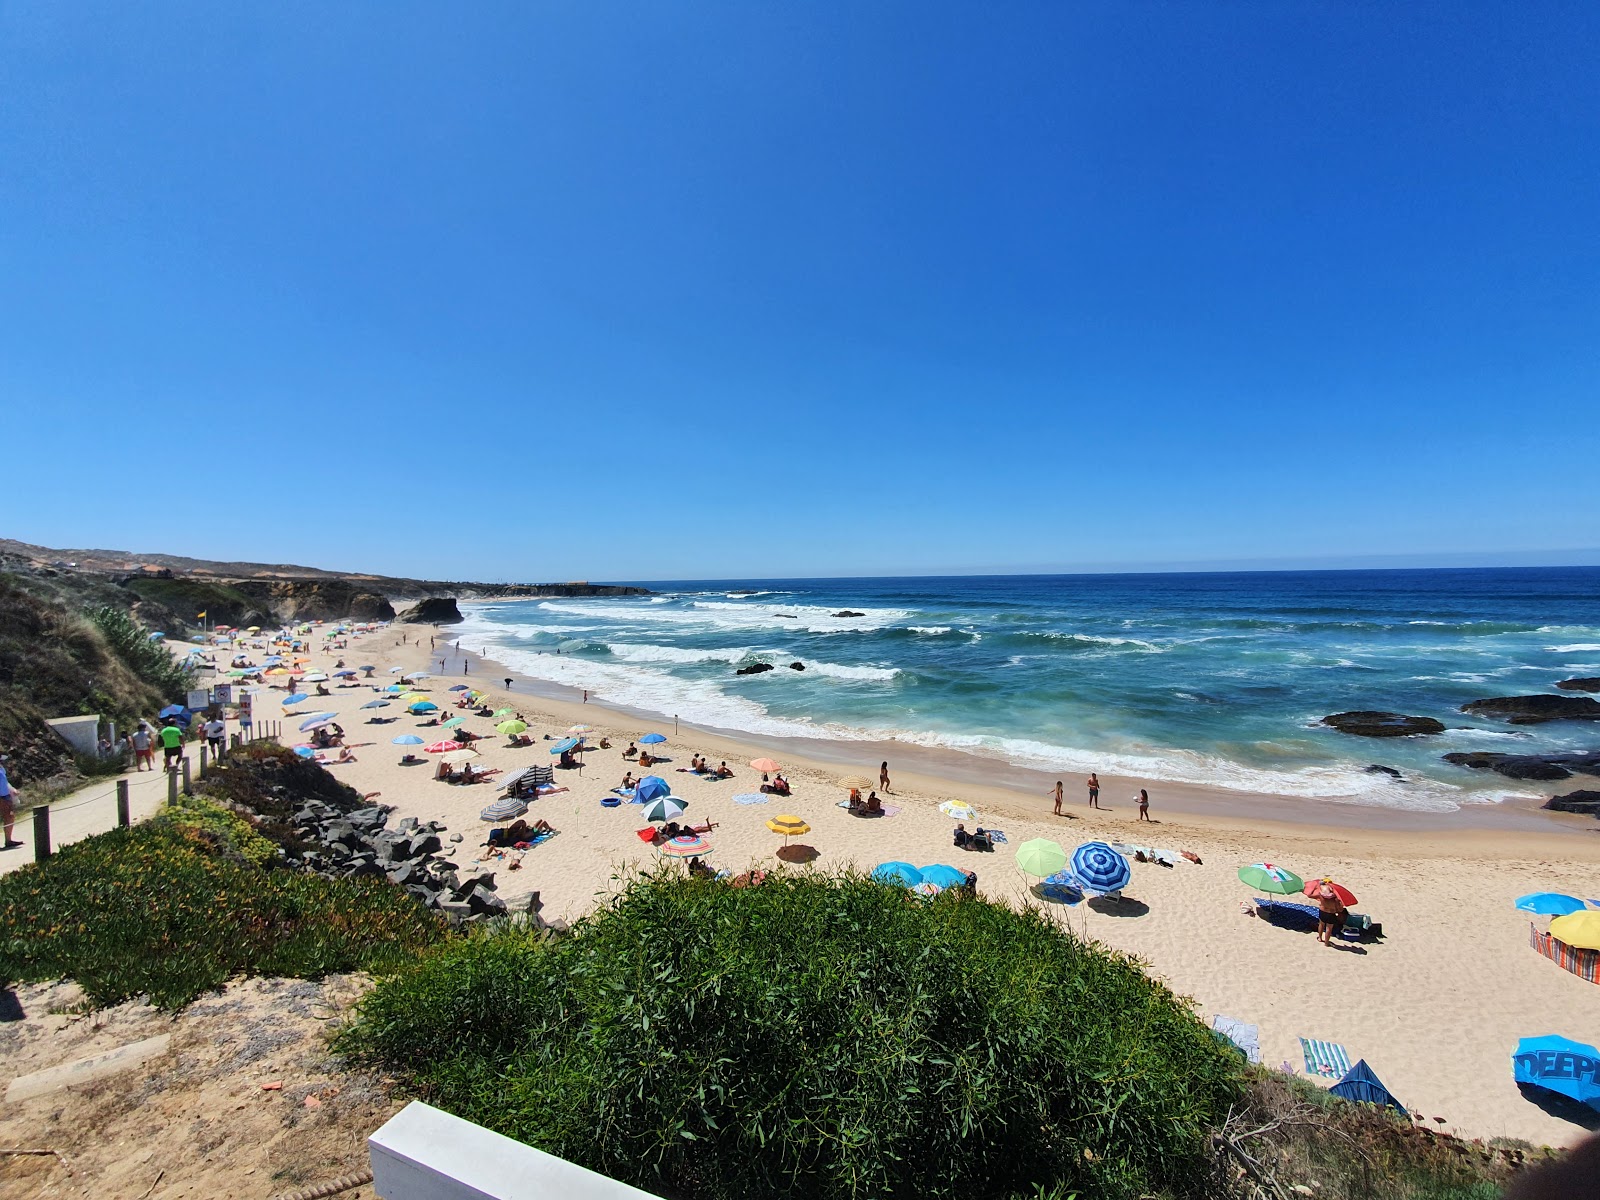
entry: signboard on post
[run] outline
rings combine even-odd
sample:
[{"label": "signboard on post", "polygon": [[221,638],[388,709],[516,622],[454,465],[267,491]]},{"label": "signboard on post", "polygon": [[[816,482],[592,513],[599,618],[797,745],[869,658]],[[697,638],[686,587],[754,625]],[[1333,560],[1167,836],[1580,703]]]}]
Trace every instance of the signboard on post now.
[{"label": "signboard on post", "polygon": [[210,699],[207,689],[202,688],[189,690],[187,694],[186,707],[191,711],[199,711],[209,707]]},{"label": "signboard on post", "polygon": [[220,705],[231,705],[233,701],[233,690],[231,684],[217,684],[211,689],[213,703]]}]

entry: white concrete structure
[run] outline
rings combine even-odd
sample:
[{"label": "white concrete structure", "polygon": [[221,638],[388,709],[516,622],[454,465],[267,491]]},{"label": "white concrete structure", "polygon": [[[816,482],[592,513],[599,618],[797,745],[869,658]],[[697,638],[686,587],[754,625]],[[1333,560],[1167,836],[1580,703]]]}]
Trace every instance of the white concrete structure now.
[{"label": "white concrete structure", "polygon": [[49,719],[45,722],[60,736],[79,753],[94,756],[98,754],[98,742],[100,719],[99,715],[90,715]]},{"label": "white concrete structure", "polygon": [[523,1144],[420,1102],[413,1102],[368,1138],[374,1190],[381,1200],[660,1200],[654,1196]]}]

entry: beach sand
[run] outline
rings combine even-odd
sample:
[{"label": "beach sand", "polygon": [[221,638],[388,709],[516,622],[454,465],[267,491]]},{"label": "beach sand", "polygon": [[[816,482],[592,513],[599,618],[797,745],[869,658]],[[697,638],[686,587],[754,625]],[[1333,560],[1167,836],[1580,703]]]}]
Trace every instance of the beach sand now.
[{"label": "beach sand", "polygon": [[[1600,1041],[1600,988],[1561,969],[1529,948],[1529,915],[1513,910],[1514,897],[1537,889],[1597,895],[1600,822],[1504,806],[1480,806],[1454,814],[1417,814],[1162,785],[1152,791],[1152,824],[1140,826],[1132,796],[1141,781],[1102,777],[1104,812],[1087,809],[1082,779],[1067,779],[1066,816],[1052,816],[1048,776],[908,747],[736,737],[566,699],[479,656],[447,650],[450,633],[398,626],[349,640],[345,662],[379,667],[372,683],[388,685],[391,667],[423,668],[441,720],[458,714],[449,685],[465,682],[486,691],[490,707],[512,706],[528,720],[533,748],[509,748],[489,718],[469,717],[465,728],[486,735],[476,765],[504,771],[481,785],[455,786],[433,780],[433,755],[422,766],[403,766],[392,737],[414,732],[431,741],[448,735],[395,705],[372,713],[357,710],[375,696],[369,686],[337,688],[296,708],[336,712],[359,761],[329,767],[341,780],[395,808],[392,818],[439,819],[464,837],[455,858],[463,869],[477,866],[488,825],[477,817],[510,775],[527,766],[554,763],[547,740],[582,722],[614,748],[588,753],[582,770],[555,772],[561,791],[533,802],[527,817],[547,819],[560,834],[522,854],[484,861],[510,905],[538,890],[546,918],[576,919],[593,908],[627,871],[654,868],[662,860],[634,832],[646,825],[637,807],[604,808],[599,801],[632,769],[621,750],[648,729],[665,733],[670,761],[654,769],[688,805],[685,820],[715,822],[709,862],[719,868],[801,870],[774,857],[784,841],[764,824],[779,813],[802,816],[813,831],[793,840],[817,850],[811,870],[870,869],[880,861],[943,862],[977,872],[981,895],[1012,903],[1034,902],[1012,852],[1034,836],[1058,840],[1066,850],[1091,838],[1194,851],[1204,862],[1167,867],[1135,863],[1127,903],[1044,907],[1076,933],[1137,957],[1209,1020],[1218,1013],[1259,1025],[1263,1063],[1305,1071],[1297,1037],[1340,1042],[1432,1126],[1474,1137],[1511,1136],[1559,1146],[1574,1143],[1584,1131],[1522,1098],[1512,1081],[1510,1056],[1519,1037],[1558,1033],[1584,1041]],[[1258,861],[1276,862],[1306,877],[1331,875],[1357,894],[1358,910],[1383,923],[1383,940],[1330,948],[1245,914],[1252,892],[1236,879],[1237,868]],[[862,821],[839,807],[841,773],[874,777],[881,758],[891,759],[895,816]],[[977,824],[1005,831],[1009,844],[984,855],[952,848],[953,821],[937,808],[946,799],[965,800],[978,810]],[[763,754],[782,762],[795,795],[745,807],[731,797],[756,791],[761,777],[747,762]],[[714,783],[680,771],[697,752],[734,767],[736,779]],[[258,719],[276,717],[282,693],[267,689]],[[312,670],[331,670],[335,656],[316,651]],[[283,719],[284,742],[295,742],[298,719]]]}]

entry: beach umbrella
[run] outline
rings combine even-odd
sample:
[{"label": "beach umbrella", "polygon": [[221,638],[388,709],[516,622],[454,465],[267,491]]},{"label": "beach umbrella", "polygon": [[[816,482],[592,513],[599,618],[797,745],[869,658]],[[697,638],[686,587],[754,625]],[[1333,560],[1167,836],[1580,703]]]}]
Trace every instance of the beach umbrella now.
[{"label": "beach umbrella", "polygon": [[901,861],[890,861],[878,865],[872,872],[872,879],[883,884],[912,888],[923,882],[921,872],[912,864]]},{"label": "beach umbrella", "polygon": [[1239,869],[1237,874],[1240,881],[1253,888],[1273,895],[1291,895],[1302,891],[1305,885],[1303,880],[1292,872],[1270,863],[1258,863]]},{"label": "beach umbrella", "polygon": [[315,751],[310,745],[298,745],[293,748],[293,752],[298,756],[308,759],[314,757]]},{"label": "beach umbrella", "polygon": [[976,819],[978,814],[975,809],[965,803],[954,801],[947,801],[939,805],[939,810],[953,819],[964,821]]},{"label": "beach umbrella", "polygon": [[1586,910],[1556,917],[1550,922],[1549,931],[1553,937],[1573,947],[1585,949],[1600,949],[1600,911]]},{"label": "beach umbrella", "polygon": [[408,711],[415,713],[424,713],[438,710],[438,706],[430,701],[423,700],[412,703],[408,707]]},{"label": "beach umbrella", "polygon": [[283,699],[281,703],[283,707],[289,707],[304,702],[310,698],[308,694],[300,693],[292,693]]},{"label": "beach umbrella", "polygon": [[462,748],[462,743],[453,740],[445,739],[425,746],[424,753],[444,753]]},{"label": "beach umbrella", "polygon": [[576,738],[567,738],[554,744],[550,750],[550,755],[556,755],[576,749],[580,744],[580,740]]},{"label": "beach umbrella", "polygon": [[1329,878],[1306,881],[1303,890],[1303,895],[1314,898],[1319,898],[1318,893],[1323,884],[1328,885],[1333,891],[1340,904],[1346,907],[1353,906],[1358,902],[1356,896],[1342,885],[1334,882]]},{"label": "beach umbrella", "polygon": [[400,686],[392,683],[382,690],[387,694],[398,695],[405,690]]},{"label": "beach umbrella", "polygon": [[1019,868],[1028,874],[1043,877],[1054,874],[1067,866],[1067,854],[1059,844],[1051,840],[1040,838],[1021,843],[1016,852],[1016,860]]},{"label": "beach umbrella", "polygon": [[388,669],[388,673],[397,673],[403,670],[403,668],[396,666]]},{"label": "beach umbrella", "polygon": [[491,804],[480,812],[480,819],[491,822],[497,822],[522,816],[529,810],[525,799],[506,797]]},{"label": "beach umbrella", "polygon": [[941,889],[964,885],[966,881],[966,872],[945,864],[933,864],[921,868],[920,871],[923,882],[931,884]]},{"label": "beach umbrella", "polygon": [[566,732],[571,735],[581,736],[593,731],[593,727],[586,724],[577,724],[568,728]]},{"label": "beach umbrella", "polygon": [[1516,909],[1542,915],[1561,916],[1585,910],[1584,902],[1578,898],[1556,893],[1534,893],[1518,897],[1515,902]]},{"label": "beach umbrella", "polygon": [[510,707],[503,707],[494,711],[493,716],[497,718],[514,715],[515,710]]},{"label": "beach umbrella", "polygon": [[874,781],[860,776],[845,776],[838,781],[839,786],[846,789],[874,788]]},{"label": "beach umbrella", "polygon": [[328,725],[336,719],[337,714],[330,712],[315,714],[299,725],[299,731],[305,732]]},{"label": "beach umbrella", "polygon": [[441,754],[441,761],[451,764],[467,762],[477,757],[477,752],[469,748],[461,748]]},{"label": "beach umbrella", "polygon": [[164,718],[173,717],[183,715],[186,711],[182,705],[173,704],[163,708],[158,712],[158,716]]},{"label": "beach umbrella", "polygon": [[639,780],[635,786],[635,801],[643,803],[670,793],[670,788],[666,781],[658,776],[646,776]]},{"label": "beach umbrella", "polygon": [[257,626],[251,626],[247,628],[247,632],[254,633],[260,632],[261,627]]},{"label": "beach umbrella", "polygon": [[1092,841],[1081,845],[1074,851],[1071,861],[1072,872],[1084,890],[1105,893],[1116,892],[1127,885],[1131,878],[1131,867],[1126,858],[1104,842]]},{"label": "beach umbrella", "polygon": [[424,739],[415,735],[402,735],[392,739],[392,744],[401,745],[423,745]]},{"label": "beach umbrella", "polygon": [[330,677],[326,674],[319,671],[303,675],[303,682],[324,682]]},{"label": "beach umbrella", "polygon": [[461,684],[451,686],[448,690],[454,692],[470,691],[469,685]]},{"label": "beach umbrella", "polygon": [[666,742],[667,738],[662,734],[651,732],[643,735],[638,738],[638,743],[642,745],[654,745]]},{"label": "beach umbrella", "polygon": [[503,722],[496,726],[497,731],[508,738],[516,736],[526,732],[528,728],[526,722],[520,720],[512,719]]},{"label": "beach umbrella", "polygon": [[351,678],[356,676],[357,672],[351,669],[338,670],[333,673],[334,677],[338,677]]},{"label": "beach umbrella", "polygon": [[458,716],[442,722],[442,727],[454,729],[460,726],[464,723],[465,718]]},{"label": "beach umbrella", "polygon": [[781,770],[781,764],[770,758],[759,758],[750,761],[750,765],[753,769],[766,773],[776,772]]},{"label": "beach umbrella", "polygon": [[801,835],[810,831],[811,827],[802,818],[789,814],[782,814],[768,820],[766,824],[770,831],[784,835],[786,846],[789,837]]},{"label": "beach umbrella", "polygon": [[389,701],[379,699],[370,701],[360,707],[365,710],[372,709],[377,709],[389,706]]},{"label": "beach umbrella", "polygon": [[263,672],[268,675],[279,676],[293,674],[289,669],[282,667],[275,667]]},{"label": "beach umbrella", "polygon": [[659,847],[660,853],[667,856],[685,858],[702,855],[710,851],[711,843],[697,834],[681,836],[671,839]]},{"label": "beach umbrella", "polygon": [[1513,1070],[1515,1083],[1552,1091],[1579,1103],[1600,1109],[1600,1050],[1556,1034],[1520,1039],[1513,1056]]},{"label": "beach umbrella", "polygon": [[673,820],[685,811],[686,802],[666,794],[649,802],[645,807],[643,814],[644,819],[652,822]]}]

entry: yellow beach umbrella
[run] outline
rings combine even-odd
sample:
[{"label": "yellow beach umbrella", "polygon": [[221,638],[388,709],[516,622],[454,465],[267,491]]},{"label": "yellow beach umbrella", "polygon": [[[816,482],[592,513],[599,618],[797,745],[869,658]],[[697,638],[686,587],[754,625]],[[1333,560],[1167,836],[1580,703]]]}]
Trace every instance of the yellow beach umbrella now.
[{"label": "yellow beach umbrella", "polygon": [[456,764],[470,761],[477,757],[476,752],[466,747],[452,751],[448,751],[441,755],[441,761],[451,764]]},{"label": "yellow beach umbrella", "polygon": [[875,786],[873,780],[860,776],[846,776],[838,781],[840,787],[847,789],[871,788]]},{"label": "yellow beach umbrella", "polygon": [[1552,936],[1570,946],[1585,949],[1600,949],[1600,910],[1589,909],[1558,917],[1550,922],[1549,931]]},{"label": "yellow beach umbrella", "polygon": [[798,816],[783,814],[770,819],[765,823],[769,829],[784,836],[786,845],[789,837],[804,834],[811,830],[809,824]]}]

